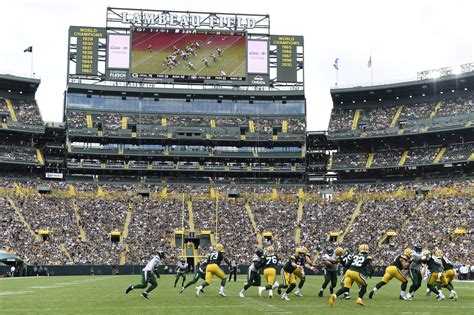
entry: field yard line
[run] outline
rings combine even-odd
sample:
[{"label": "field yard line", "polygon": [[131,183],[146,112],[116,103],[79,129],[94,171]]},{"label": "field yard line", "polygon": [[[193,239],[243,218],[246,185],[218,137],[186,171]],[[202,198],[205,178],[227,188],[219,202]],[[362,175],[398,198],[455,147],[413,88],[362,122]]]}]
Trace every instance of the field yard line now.
[{"label": "field yard line", "polygon": [[237,68],[238,70],[240,66],[245,63],[245,60],[241,62],[241,63],[234,69],[235,70],[230,73],[230,77],[236,70],[237,72]]},{"label": "field yard line", "polygon": [[138,46],[142,44],[143,42],[148,41],[152,38],[160,34],[161,33],[157,33],[153,35],[149,38],[147,38],[143,40],[136,44],[134,45],[137,46]]},{"label": "field yard line", "polygon": [[[238,38],[232,42],[229,46],[225,48],[222,52],[223,53],[229,48],[233,46],[239,39],[240,41],[240,38]],[[197,72],[194,74],[196,75],[204,69],[206,68],[205,64],[203,68],[202,68]]]}]

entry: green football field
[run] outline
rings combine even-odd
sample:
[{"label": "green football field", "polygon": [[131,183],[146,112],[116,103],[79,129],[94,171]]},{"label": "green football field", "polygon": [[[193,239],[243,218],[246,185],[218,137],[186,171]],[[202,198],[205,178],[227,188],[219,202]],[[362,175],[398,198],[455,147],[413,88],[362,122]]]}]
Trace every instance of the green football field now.
[{"label": "green football field", "polygon": [[[292,295],[290,301],[284,302],[276,294],[272,300],[265,296],[259,297],[256,288],[250,288],[243,299],[237,295],[244,283],[242,275],[237,282],[227,283],[226,288],[227,297],[223,298],[217,295],[220,282],[214,281],[199,298],[194,296],[194,286],[188,288],[183,295],[179,295],[177,288],[173,288],[174,276],[162,276],[158,283],[158,287],[150,294],[150,300],[144,300],[140,295],[141,290],[135,290],[126,295],[124,291],[128,285],[139,282],[139,276],[55,276],[51,277],[40,277],[0,279],[0,313],[5,314],[165,314],[312,314],[438,314],[474,314],[474,283],[464,282],[455,282],[454,286],[459,296],[459,301],[447,300],[439,302],[433,297],[425,296],[425,282],[413,301],[402,301],[398,299],[400,285],[394,280],[379,291],[373,300],[365,299],[366,306],[362,307],[355,304],[356,289],[351,290],[352,300],[337,300],[335,306],[331,307],[327,304],[328,292],[323,299],[316,296],[323,278],[318,276],[309,276],[302,291],[304,296],[299,298]],[[375,278],[370,280],[369,289],[379,280]]]},{"label": "green football field", "polygon": [[[220,76],[220,70],[223,70],[228,76],[239,77],[244,77],[246,69],[244,50],[240,47],[231,47],[224,48],[223,56],[218,57],[217,61],[213,61],[209,54],[215,53],[215,49],[211,47],[204,47],[197,51],[197,56],[192,56],[188,59],[194,64],[195,70],[192,70],[187,67],[186,62],[179,58],[180,64],[174,68],[169,70],[163,65],[164,59],[171,53],[168,51],[161,51],[151,53],[147,51],[136,51],[132,52],[132,73],[158,74],[181,75],[187,75],[191,76],[195,75],[206,76]],[[207,57],[209,61],[209,68],[203,62],[201,57]]]}]

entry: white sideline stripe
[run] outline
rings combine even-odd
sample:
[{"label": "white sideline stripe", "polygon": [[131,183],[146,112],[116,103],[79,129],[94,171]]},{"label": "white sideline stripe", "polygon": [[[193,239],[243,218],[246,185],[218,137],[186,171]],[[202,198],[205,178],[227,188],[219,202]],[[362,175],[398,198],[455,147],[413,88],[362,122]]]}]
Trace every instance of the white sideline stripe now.
[{"label": "white sideline stripe", "polygon": [[[61,282],[63,283],[56,283],[49,285],[43,285],[31,286],[27,288],[29,289],[37,290],[42,289],[48,289],[61,288],[65,286],[71,285],[75,285],[77,284],[94,282],[102,280],[108,279],[108,277],[96,277],[98,278],[91,279],[77,280],[67,283]],[[16,295],[20,295],[33,292],[35,291],[31,291],[27,290],[29,291],[10,291],[0,292],[0,297],[5,296]],[[23,277],[23,279],[44,279],[44,277]],[[15,279],[16,278],[11,278],[11,279]]]},{"label": "white sideline stripe", "polygon": [[[234,308],[247,308],[250,306],[241,304],[239,305],[184,305],[181,304],[177,305],[155,305],[133,306],[126,306],[120,307],[118,306],[90,308],[92,307],[81,308],[81,310],[116,310],[139,309],[172,309],[177,308],[181,309],[185,308],[190,309],[204,309],[227,308],[225,309]],[[62,311],[66,308],[29,308],[23,309],[17,308],[9,310],[3,308],[0,309],[0,313],[5,312],[11,312],[13,311],[18,312],[20,311],[25,312],[58,311]],[[435,305],[410,305],[411,308],[428,309],[452,309],[452,305],[440,305],[437,303],[432,303]],[[296,304],[292,304],[291,301],[287,304],[278,306],[287,306],[299,308],[323,308],[327,309],[328,305],[318,305]],[[377,305],[377,308],[386,308],[393,309],[393,305]],[[456,306],[456,309],[472,309],[472,306],[465,305],[467,306]],[[285,313],[290,313],[288,312],[282,311]]]}]

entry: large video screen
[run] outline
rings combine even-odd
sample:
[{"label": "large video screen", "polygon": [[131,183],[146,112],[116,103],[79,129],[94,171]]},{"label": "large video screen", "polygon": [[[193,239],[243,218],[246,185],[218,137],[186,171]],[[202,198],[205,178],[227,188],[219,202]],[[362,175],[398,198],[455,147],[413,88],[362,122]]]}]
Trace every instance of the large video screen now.
[{"label": "large video screen", "polygon": [[142,28],[133,28],[132,33],[131,62],[130,72],[132,77],[145,79],[162,78],[171,78],[177,81],[195,81],[209,80],[246,81],[246,59],[247,55],[246,42],[246,34],[242,32],[223,32],[170,29]]}]

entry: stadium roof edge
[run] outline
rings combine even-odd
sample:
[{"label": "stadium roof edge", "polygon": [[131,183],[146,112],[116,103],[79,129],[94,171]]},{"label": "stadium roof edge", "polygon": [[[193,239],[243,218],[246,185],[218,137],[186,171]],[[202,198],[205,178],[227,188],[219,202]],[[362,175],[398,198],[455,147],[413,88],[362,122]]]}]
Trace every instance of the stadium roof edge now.
[{"label": "stadium roof edge", "polygon": [[[409,99],[411,103],[414,99],[445,98],[455,92],[454,95],[471,93],[474,89],[474,72],[470,72],[464,74],[456,75],[452,75],[435,79],[419,80],[380,85],[368,86],[362,86],[349,88],[331,89],[330,92],[334,107],[343,107],[347,108],[357,106],[370,106],[374,104],[380,104],[380,105],[404,102]],[[448,90],[451,93],[447,94]]]},{"label": "stadium roof edge", "polygon": [[174,95],[177,96],[197,95],[220,96],[244,96],[271,97],[288,96],[293,98],[304,99],[305,94],[303,90],[286,90],[282,91],[272,90],[242,90],[220,89],[181,89],[159,88],[132,87],[99,85],[75,83],[68,83],[67,92],[86,93],[99,93],[109,95],[118,95],[122,96],[124,92],[131,96],[148,95],[152,97],[155,96],[165,96],[169,97]]},{"label": "stadium roof edge", "polygon": [[24,77],[17,76],[9,74],[0,74],[0,84],[1,90],[8,91],[14,93],[11,95],[19,93],[18,95],[23,93],[25,94],[34,95],[36,92],[42,80],[39,79]]},{"label": "stadium roof edge", "polygon": [[342,88],[331,88],[331,94],[340,93],[344,93],[357,92],[377,90],[395,88],[399,88],[416,85],[423,84],[430,84],[441,83],[454,80],[458,80],[464,78],[470,78],[470,77],[474,78],[474,72],[471,72],[460,75],[453,75],[445,77],[432,79],[420,80],[406,81],[394,83],[384,84],[378,85],[358,86]]},{"label": "stadium roof edge", "polygon": [[25,83],[35,84],[38,85],[42,82],[40,81],[42,80],[34,78],[24,77],[8,74],[0,74],[0,80],[8,80],[20,82]]}]

